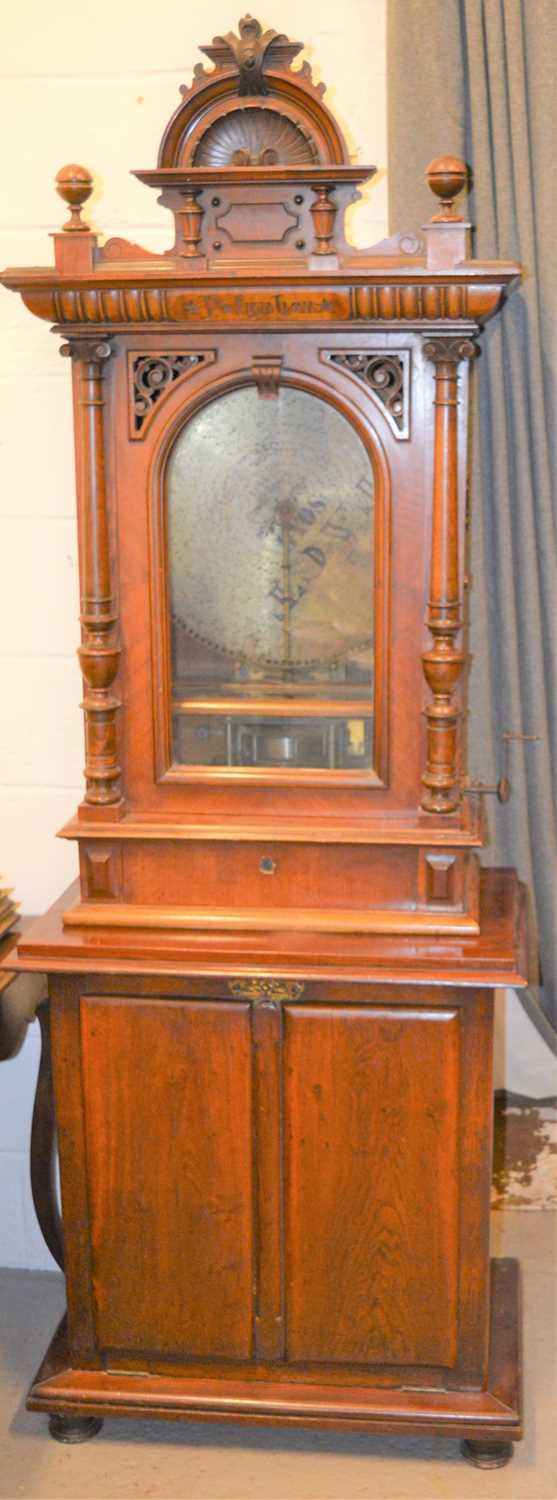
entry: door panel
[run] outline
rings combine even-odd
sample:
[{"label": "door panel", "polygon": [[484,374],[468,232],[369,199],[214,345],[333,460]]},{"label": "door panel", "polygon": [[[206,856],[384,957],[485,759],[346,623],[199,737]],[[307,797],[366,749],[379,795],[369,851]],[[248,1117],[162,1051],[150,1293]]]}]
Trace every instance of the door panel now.
[{"label": "door panel", "polygon": [[85,1128],[97,1339],[103,1349],[247,1358],[252,1352],[252,1226],[251,1059],[249,1006],[241,1004],[86,997],[81,1000],[81,1021]]},{"label": "door panel", "polygon": [[287,1352],[292,1361],[368,1362],[454,1366],[457,1354],[459,1023],[457,1010],[380,1009],[288,1006],[285,1017],[285,1227]]}]

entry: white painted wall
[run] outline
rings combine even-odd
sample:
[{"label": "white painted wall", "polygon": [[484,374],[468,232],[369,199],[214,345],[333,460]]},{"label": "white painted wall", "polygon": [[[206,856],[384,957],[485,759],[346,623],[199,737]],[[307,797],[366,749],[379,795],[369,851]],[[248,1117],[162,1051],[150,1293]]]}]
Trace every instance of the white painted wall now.
[{"label": "white painted wall", "polygon": [[[54,836],[81,797],[82,739],[79,674],[76,659],[78,602],[70,377],[47,325],[30,316],[14,293],[0,292],[0,667],[4,717],[0,742],[0,873],[15,890],[25,913],[41,912],[76,874],[75,849]],[[159,138],[200,55],[196,45],[236,25],[240,9],[230,0],[166,0],[162,11],[147,0],[97,0],[93,9],[58,0],[46,11],[41,0],[29,0],[25,6],[11,7],[3,22],[0,101],[1,180],[0,265],[49,264],[53,254],[47,234],[60,226],[66,213],[52,186],[56,171],[69,161],[80,162],[96,174],[91,219],[97,229],[164,250],[170,242],[169,221],[153,193],[130,176],[130,168],[155,166]],[[333,80],[326,99],[345,129],[355,161],[375,163],[381,170],[352,221],[353,238],[363,245],[387,234],[385,0],[278,0],[260,19],[306,42],[316,81]],[[0,1266],[53,1267],[35,1223],[27,1181],[29,1127],[40,1039],[35,1023],[18,1058],[0,1067]]]}]

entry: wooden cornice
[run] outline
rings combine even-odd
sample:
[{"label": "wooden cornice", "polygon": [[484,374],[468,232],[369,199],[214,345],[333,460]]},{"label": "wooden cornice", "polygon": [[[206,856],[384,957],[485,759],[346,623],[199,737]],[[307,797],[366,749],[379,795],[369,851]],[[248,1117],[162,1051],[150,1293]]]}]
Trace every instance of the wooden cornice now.
[{"label": "wooden cornice", "polygon": [[273,166],[272,171],[265,166],[201,167],[189,166],[182,168],[161,167],[154,169],[133,169],[132,174],[142,183],[159,191],[169,188],[179,189],[191,186],[206,187],[250,185],[267,187],[275,183],[291,185],[319,183],[360,185],[369,180],[376,174],[377,168],[373,165],[335,164],[331,165],[320,163],[312,166]]},{"label": "wooden cornice", "polygon": [[448,271],[429,269],[425,263],[403,257],[364,264],[360,255],[356,266],[325,274],[246,273],[230,278],[206,274],[193,278],[169,259],[101,264],[85,274],[63,274],[53,268],[8,268],[0,280],[9,289],[20,293],[27,308],[36,316],[57,325],[101,326],[106,330],[117,326],[210,324],[214,325],[295,324],[362,322],[427,327],[439,321],[469,326],[483,323],[497,311],[504,293],[521,274],[516,262],[464,263]]}]

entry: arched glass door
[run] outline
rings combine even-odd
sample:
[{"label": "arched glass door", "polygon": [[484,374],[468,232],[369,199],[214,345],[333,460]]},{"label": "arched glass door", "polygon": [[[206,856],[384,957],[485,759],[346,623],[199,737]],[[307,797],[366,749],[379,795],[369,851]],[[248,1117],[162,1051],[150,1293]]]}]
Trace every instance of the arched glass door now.
[{"label": "arched glass door", "polygon": [[275,399],[263,399],[253,385],[226,392],[197,411],[180,430],[166,469],[166,534],[171,634],[173,744],[174,764],[232,767],[371,769],[373,761],[374,604],[374,476],[369,453],[354,426],[328,402],[304,390],[282,385]]}]

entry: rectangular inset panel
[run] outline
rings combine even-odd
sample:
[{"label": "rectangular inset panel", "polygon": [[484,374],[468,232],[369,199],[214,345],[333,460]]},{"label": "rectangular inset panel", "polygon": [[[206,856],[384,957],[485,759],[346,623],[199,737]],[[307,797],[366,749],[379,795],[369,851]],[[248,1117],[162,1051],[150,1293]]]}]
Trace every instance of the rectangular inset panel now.
[{"label": "rectangular inset panel", "polygon": [[288,1007],[286,1012],[285,1105],[287,1349],[290,1360],[453,1366],[457,1351],[459,1021],[456,1010]]},{"label": "rectangular inset panel", "polygon": [[284,202],[276,202],[269,197],[257,203],[251,202],[232,202],[215,220],[217,229],[227,234],[233,244],[255,244],[259,243],[269,245],[279,244],[285,240],[288,234],[299,226],[299,216]]},{"label": "rectangular inset panel", "polygon": [[244,1004],[84,998],[81,1003],[84,1101],[97,1334],[101,1348],[205,1356],[249,1357],[252,1349],[252,1218],[251,1065],[249,1007]]}]

